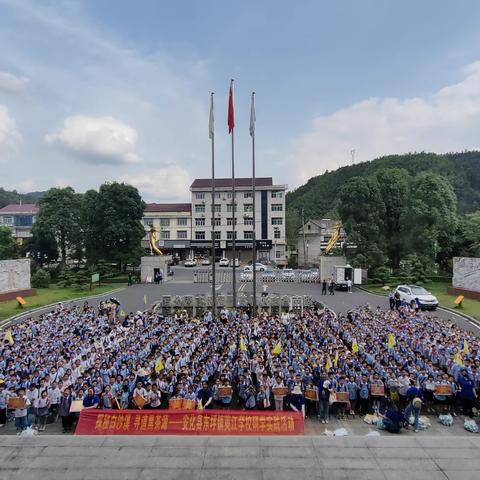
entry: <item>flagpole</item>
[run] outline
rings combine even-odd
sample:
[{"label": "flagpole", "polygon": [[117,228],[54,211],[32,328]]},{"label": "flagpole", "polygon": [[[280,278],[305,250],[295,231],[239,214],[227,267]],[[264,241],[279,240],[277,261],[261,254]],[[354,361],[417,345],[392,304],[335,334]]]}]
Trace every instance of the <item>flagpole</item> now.
[{"label": "flagpole", "polygon": [[253,272],[253,299],[252,314],[254,318],[256,317],[257,307],[257,286],[256,282],[257,278],[256,273],[256,262],[257,258],[256,249],[256,182],[255,159],[255,110],[255,92],[252,92],[252,101],[250,127],[250,132],[252,139],[252,184],[253,206],[253,243],[252,254],[253,258],[252,262]]},{"label": "flagpole", "polygon": [[232,116],[232,124],[230,129],[231,137],[231,158],[232,180],[232,226],[233,230],[232,235],[232,287],[233,292],[232,305],[233,309],[237,307],[236,275],[236,202],[235,174],[234,151],[234,133],[233,110],[234,99],[233,96],[233,84],[234,80],[232,78],[230,87],[229,110],[231,100]]},{"label": "flagpole", "polygon": [[212,200],[211,238],[212,244],[211,243],[212,268],[212,315],[215,320],[217,314],[216,305],[216,282],[215,259],[216,255],[215,242],[215,165],[214,160],[215,160],[214,137],[213,117],[214,97],[213,91],[211,94],[211,110],[210,127],[211,149],[212,190],[211,192]]},{"label": "flagpole", "polygon": [[237,306],[236,278],[236,214],[235,210],[236,204],[235,191],[236,193],[235,184],[235,177],[234,154],[234,129],[232,129],[231,134],[231,146],[232,168],[232,221],[233,225],[232,244],[232,254],[233,260],[232,273],[233,303],[233,307],[236,308]]}]

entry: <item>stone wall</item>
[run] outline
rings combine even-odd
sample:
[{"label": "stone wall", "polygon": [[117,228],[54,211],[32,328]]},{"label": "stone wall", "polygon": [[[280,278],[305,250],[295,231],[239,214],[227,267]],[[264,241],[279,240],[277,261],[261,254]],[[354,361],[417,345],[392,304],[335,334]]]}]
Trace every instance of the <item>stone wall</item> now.
[{"label": "stone wall", "polygon": [[28,290],[31,288],[30,277],[30,259],[18,259],[14,260],[6,260],[0,261],[0,294]]},{"label": "stone wall", "polygon": [[480,293],[480,258],[468,257],[454,257],[453,262],[453,288],[456,289]]}]

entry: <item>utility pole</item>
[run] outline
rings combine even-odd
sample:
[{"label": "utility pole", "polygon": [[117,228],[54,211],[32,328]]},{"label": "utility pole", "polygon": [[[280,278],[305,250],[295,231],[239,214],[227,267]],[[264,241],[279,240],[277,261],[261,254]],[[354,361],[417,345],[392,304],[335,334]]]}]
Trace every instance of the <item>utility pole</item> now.
[{"label": "utility pole", "polygon": [[303,241],[303,248],[304,262],[303,261],[304,265],[306,261],[306,247],[305,228],[305,223],[304,208],[302,208],[302,223]]}]

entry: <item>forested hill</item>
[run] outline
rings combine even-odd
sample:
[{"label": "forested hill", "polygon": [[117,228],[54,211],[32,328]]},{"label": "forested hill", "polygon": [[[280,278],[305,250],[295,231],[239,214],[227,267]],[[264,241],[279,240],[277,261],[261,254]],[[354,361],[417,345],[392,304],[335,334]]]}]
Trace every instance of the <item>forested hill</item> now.
[{"label": "forested hill", "polygon": [[368,176],[383,168],[402,168],[406,170],[413,176],[421,172],[431,172],[442,175],[449,179],[457,196],[459,213],[469,213],[480,209],[480,150],[470,152],[456,153],[441,155],[430,153],[421,153],[385,156],[371,161],[345,167],[311,178],[306,184],[287,194],[287,214],[289,218],[297,217],[303,207],[305,212],[305,218],[316,218],[334,216],[337,205],[337,195],[341,186],[351,178],[361,176]]},{"label": "forested hill", "polygon": [[44,192],[34,192],[23,194],[16,192],[15,190],[11,191],[6,190],[0,187],[0,209],[9,204],[17,204],[21,202],[25,204],[28,203],[37,203],[39,199],[43,196]]}]

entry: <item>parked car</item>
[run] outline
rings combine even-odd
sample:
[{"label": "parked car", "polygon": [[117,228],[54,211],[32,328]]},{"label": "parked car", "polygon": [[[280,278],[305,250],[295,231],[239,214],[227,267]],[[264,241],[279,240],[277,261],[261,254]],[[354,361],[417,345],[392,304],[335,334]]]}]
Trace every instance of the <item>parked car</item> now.
[{"label": "parked car", "polygon": [[191,258],[185,260],[184,265],[186,267],[195,267],[197,265],[197,261],[195,259]]},{"label": "parked car", "polygon": [[209,258],[208,257],[204,257],[201,262],[201,265],[205,266],[209,266],[211,263]]},{"label": "parked car", "polygon": [[228,267],[230,263],[229,260],[230,259],[225,258],[221,258],[219,262],[219,266],[222,267]]},{"label": "parked car", "polygon": [[244,281],[252,281],[253,279],[253,273],[250,271],[243,271],[240,276],[241,280]]},{"label": "parked car", "polygon": [[276,278],[276,274],[274,270],[271,270],[269,269],[262,272],[262,279],[268,280],[270,279],[274,279]]},{"label": "parked car", "polygon": [[415,285],[398,285],[395,291],[395,295],[397,292],[401,300],[405,301],[408,304],[410,304],[412,300],[417,302],[421,309],[428,309],[435,310],[438,306],[438,299],[423,287]]}]

